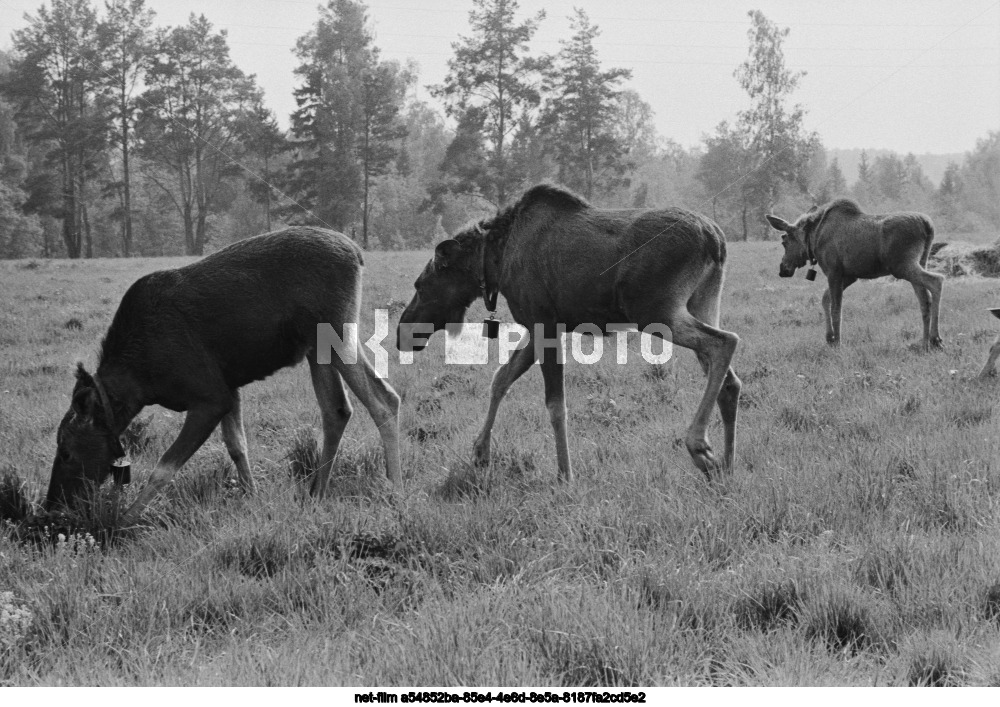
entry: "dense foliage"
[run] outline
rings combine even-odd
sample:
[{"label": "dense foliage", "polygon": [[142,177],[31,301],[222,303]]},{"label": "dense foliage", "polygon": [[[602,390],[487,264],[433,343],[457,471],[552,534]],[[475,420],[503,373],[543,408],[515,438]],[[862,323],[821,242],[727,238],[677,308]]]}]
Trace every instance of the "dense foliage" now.
[{"label": "dense foliage", "polygon": [[757,11],[749,12],[748,53],[733,75],[749,97],[749,106],[718,125],[699,146],[688,149],[655,132],[652,109],[629,84],[629,69],[602,66],[595,43],[601,30],[579,9],[568,19],[567,37],[554,55],[532,53],[531,41],[546,15],[524,16],[516,0],[471,0],[468,34],[454,42],[448,72],[428,102],[417,99],[418,67],[382,59],[362,0],[328,0],[297,44],[296,103],[286,134],[254,81],[230,57],[227,35],[202,14],[177,27],[157,27],[154,13],[140,0],[49,0],[12,35],[12,51],[0,54],[0,258],[199,254],[285,223],[310,222],[342,230],[369,248],[424,248],[469,220],[489,213],[540,180],[560,181],[602,206],[647,207],[677,204],[712,215],[732,239],[769,237],[761,215],[768,210],[790,215],[839,195],[853,196],[869,211],[912,209],[929,213],[942,233],[996,234],[1000,226],[1000,131],[989,133],[970,151],[932,169],[926,156],[824,149],[819,136],[806,130],[806,108],[794,102],[794,92],[806,74],[787,65],[782,44],[790,33]]}]

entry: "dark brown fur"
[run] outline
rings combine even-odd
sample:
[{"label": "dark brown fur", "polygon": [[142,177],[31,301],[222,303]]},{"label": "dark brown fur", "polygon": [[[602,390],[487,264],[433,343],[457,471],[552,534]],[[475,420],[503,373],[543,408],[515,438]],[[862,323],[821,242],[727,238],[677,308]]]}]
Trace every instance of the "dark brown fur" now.
[{"label": "dark brown fur", "polygon": [[775,216],[765,216],[771,226],[783,232],[784,255],[779,270],[779,276],[789,277],[813,258],[828,278],[828,288],[822,297],[827,326],[827,340],[832,346],[840,343],[841,306],[843,291],[859,279],[871,279],[889,275],[910,281],[920,304],[923,323],[923,345],[941,347],[938,323],[943,277],[925,270],[934,235],[933,225],[924,214],[904,212],[878,215],[864,214],[856,203],[848,199],[837,199],[822,207],[815,207],[791,224]]},{"label": "dark brown fur", "polygon": [[[422,322],[432,323],[434,332],[463,319],[467,308],[479,294],[482,281],[488,297],[497,290],[504,295],[514,320],[531,331],[540,324],[547,340],[553,338],[560,324],[568,331],[586,323],[606,331],[609,324],[633,324],[642,329],[651,324],[666,324],[671,330],[673,343],[694,350],[708,377],[706,390],[685,442],[697,466],[708,474],[721,467],[732,468],[740,381],[729,365],[739,338],[718,328],[726,249],[723,232],[707,218],[676,207],[660,210],[608,210],[593,208],[581,198],[558,187],[543,184],[530,189],[513,206],[442,243],[415,283],[416,293],[401,317],[396,343],[408,349],[403,327]],[[569,480],[572,474],[568,452],[563,389],[563,367],[554,348],[547,348],[540,361],[545,385],[545,396],[556,437],[560,479]],[[520,349],[494,375],[488,418],[475,444],[476,460],[488,462],[491,430],[498,407],[509,386],[537,361],[533,339],[526,348]],[[718,463],[705,435],[712,404],[717,399],[725,427],[725,456]],[[412,348],[421,350],[427,342],[418,338]]]},{"label": "dark brown fur", "polygon": [[[223,438],[245,489],[253,491],[240,410],[239,388],[307,358],[323,419],[325,439],[321,465],[314,479],[312,493],[322,494],[351,408],[344,385],[353,389],[379,425],[385,448],[388,476],[395,481],[399,478],[397,415],[398,395],[377,377],[360,350],[357,364],[344,364],[336,355],[329,366],[316,361],[317,324],[329,323],[342,338],[345,322],[357,322],[361,297],[363,260],[360,249],[342,234],[310,227],[294,227],[237,242],[188,266],[156,272],[138,279],[125,294],[101,346],[98,369],[93,377],[79,366],[72,404],[57,433],[58,451],[47,496],[46,506],[76,497],[87,480],[100,485],[111,471],[109,464],[119,453],[117,438],[144,406],[158,405],[187,414],[180,435],[158,462],[149,482],[130,511],[132,518],[156,495],[221,422]],[[109,410],[102,401],[101,388],[106,392]]]}]

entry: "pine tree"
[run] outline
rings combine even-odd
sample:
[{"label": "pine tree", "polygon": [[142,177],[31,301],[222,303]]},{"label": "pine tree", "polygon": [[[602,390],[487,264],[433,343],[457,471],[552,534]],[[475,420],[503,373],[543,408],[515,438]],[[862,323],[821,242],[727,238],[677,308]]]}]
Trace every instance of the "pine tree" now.
[{"label": "pine tree", "polygon": [[474,7],[469,16],[472,35],[452,44],[454,57],[448,61],[449,71],[443,84],[432,88],[432,94],[445,102],[447,113],[457,121],[459,128],[443,167],[450,179],[449,188],[454,192],[479,192],[498,206],[504,206],[524,179],[514,169],[508,153],[512,137],[523,127],[522,118],[539,106],[541,73],[548,65],[548,60],[527,57],[527,45],[546,15],[542,10],[533,18],[518,22],[515,16],[519,7],[516,0],[473,0]]},{"label": "pine tree", "polygon": [[105,62],[102,70],[106,86],[113,98],[113,139],[121,154],[122,177],[105,187],[114,191],[120,200],[121,235],[123,256],[130,256],[133,248],[133,217],[131,193],[131,173],[130,160],[137,107],[132,95],[153,50],[150,31],[155,13],[145,6],[145,0],[106,0],[106,19],[97,27],[101,45],[105,52]]},{"label": "pine tree", "polygon": [[[751,20],[749,55],[733,74],[752,101],[751,108],[739,112],[735,125],[720,124],[714,137],[706,141],[705,168],[699,170],[699,178],[710,189],[714,202],[728,203],[737,214],[744,239],[748,238],[751,222],[764,229],[764,213],[776,202],[781,185],[790,184],[801,191],[805,187],[810,156],[818,147],[818,137],[813,133],[806,133],[803,126],[804,110],[800,105],[789,107],[787,103],[805,72],[792,72],[786,67],[783,43],[790,29],[781,29],[757,10],[748,13]],[[733,174],[732,165],[738,166],[739,175]],[[711,155],[712,150],[721,150],[723,154]]]},{"label": "pine tree", "polygon": [[615,123],[617,102],[621,94],[620,83],[631,76],[631,71],[619,68],[602,71],[594,41],[599,34],[599,28],[592,24],[584,10],[577,9],[571,23],[574,33],[571,39],[563,42],[550,75],[552,91],[540,121],[558,169],[558,177],[560,182],[583,193],[586,198],[592,198],[596,190],[606,193],[628,182],[623,176],[634,165],[627,160],[627,149]]},{"label": "pine tree", "polygon": [[388,170],[397,153],[399,140],[405,133],[405,125],[399,116],[410,75],[393,62],[380,62],[369,29],[364,5],[356,0],[331,0],[321,11],[316,26],[298,42],[296,52],[302,63],[294,70],[304,83],[294,91],[298,108],[292,115],[292,135],[296,156],[289,166],[287,185],[296,202],[287,212],[296,220],[323,224],[344,232],[361,217],[363,243],[368,241],[369,195],[373,179]]},{"label": "pine tree", "polygon": [[146,74],[147,89],[141,99],[143,110],[136,130],[142,138],[142,154],[161,174],[147,173],[172,200],[183,221],[185,237],[185,252],[190,255],[201,255],[208,241],[207,218],[219,199],[224,181],[240,172],[244,135],[239,129],[242,115],[260,102],[260,93],[252,78],[245,75],[231,60],[225,31],[214,32],[212,25],[204,16],[191,15],[188,25],[160,31],[156,57]]},{"label": "pine tree", "polygon": [[46,168],[59,183],[57,190],[50,189],[53,178],[36,173],[28,187],[40,187],[28,195],[28,206],[61,219],[63,240],[69,257],[93,256],[93,244],[87,207],[88,187],[97,174],[104,154],[109,126],[109,111],[101,93],[100,48],[97,35],[97,15],[87,0],[52,0],[51,9],[42,6],[26,27],[13,33],[14,48],[20,55],[3,84],[3,91],[15,105],[15,117],[25,139],[44,148]]}]

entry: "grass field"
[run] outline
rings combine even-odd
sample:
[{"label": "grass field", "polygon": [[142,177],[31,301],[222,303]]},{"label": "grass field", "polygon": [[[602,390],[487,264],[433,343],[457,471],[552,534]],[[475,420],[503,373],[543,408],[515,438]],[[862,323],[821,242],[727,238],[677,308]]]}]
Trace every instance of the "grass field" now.
[{"label": "grass field", "polygon": [[[692,353],[678,349],[669,363],[653,367],[634,354],[628,366],[567,364],[571,456],[578,479],[570,486],[556,484],[555,452],[537,368],[513,387],[498,417],[490,469],[471,468],[471,444],[484,417],[493,367],[444,366],[441,341],[407,365],[391,364],[390,381],[400,395],[405,487],[395,498],[385,489],[378,433],[360,404],[344,439],[329,499],[315,503],[290,469],[318,437],[319,415],[305,368],[289,369],[244,390],[244,412],[258,495],[245,498],[226,481],[233,468],[217,434],[188,463],[150,528],[105,543],[75,535],[50,545],[20,542],[13,522],[0,535],[0,684],[199,685],[823,685],[1000,684],[1000,440],[996,405],[1000,383],[974,380],[998,327],[984,307],[1000,304],[1000,280],[960,279],[946,281],[941,324],[945,352],[921,353],[918,304],[908,283],[883,281],[854,285],[845,295],[842,348],[825,345],[818,283],[777,278],[780,247],[773,243],[731,244],[722,326],[742,336],[734,365],[744,381],[735,474],[710,485],[691,463],[681,440],[705,385]],[[0,471],[38,497],[47,485],[57,425],[68,406],[75,358],[91,359],[124,291],[137,276],[184,260],[0,262]],[[388,306],[394,325],[427,253],[370,253],[367,260],[362,340],[372,332],[371,310]],[[139,415],[148,424],[135,439],[134,479],[141,482],[179,429],[180,416],[156,408]],[[715,413],[709,436],[721,449],[721,426]]]}]

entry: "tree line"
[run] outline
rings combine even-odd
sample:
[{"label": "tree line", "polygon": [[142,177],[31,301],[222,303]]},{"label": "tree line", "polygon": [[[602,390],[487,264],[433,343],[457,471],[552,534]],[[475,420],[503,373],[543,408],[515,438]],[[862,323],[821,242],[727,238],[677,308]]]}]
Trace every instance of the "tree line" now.
[{"label": "tree line", "polygon": [[471,0],[468,34],[457,38],[443,83],[428,87],[435,104],[417,99],[418,67],[382,58],[361,0],[327,0],[314,24],[297,40],[293,114],[287,132],[281,129],[253,75],[245,74],[231,59],[226,36],[203,15],[191,15],[186,25],[160,28],[142,0],[49,0],[12,35],[12,52],[0,54],[0,257],[74,257],[197,254],[287,223],[310,223],[346,232],[367,248],[424,248],[473,218],[494,212],[539,180],[556,180],[602,206],[643,207],[677,204],[710,214],[733,239],[768,237],[763,212],[795,213],[839,195],[852,195],[868,210],[918,209],[932,214],[941,232],[1000,230],[1000,131],[988,134],[934,186],[913,155],[862,157],[855,183],[850,188],[836,160],[828,160],[819,135],[804,130],[805,109],[791,100],[804,73],[787,68],[782,43],[789,33],[756,10],[749,13],[748,54],[732,75],[750,99],[750,107],[718,125],[696,148],[685,149],[655,131],[652,108],[628,85],[630,70],[602,65],[595,47],[600,30],[581,9],[569,18],[570,32],[554,55],[531,55],[530,43],[546,13],[522,18],[516,0]]}]

